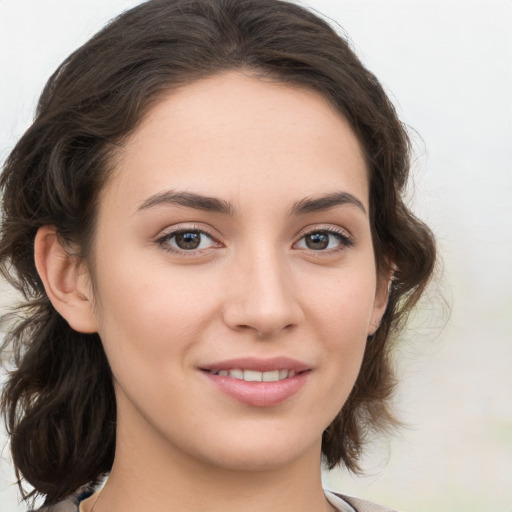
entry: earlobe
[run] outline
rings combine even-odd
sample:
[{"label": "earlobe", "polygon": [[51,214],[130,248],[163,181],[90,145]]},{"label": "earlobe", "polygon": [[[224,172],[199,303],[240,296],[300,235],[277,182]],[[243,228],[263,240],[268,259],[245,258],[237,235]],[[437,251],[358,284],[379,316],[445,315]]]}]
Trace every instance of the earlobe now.
[{"label": "earlobe", "polygon": [[34,255],[36,268],[45,288],[47,294],[54,307],[73,329],[79,332],[88,333],[98,332],[93,307],[88,275],[81,270],[77,256],[72,254],[69,248],[63,246],[54,226],[43,226],[37,232],[34,244]]}]

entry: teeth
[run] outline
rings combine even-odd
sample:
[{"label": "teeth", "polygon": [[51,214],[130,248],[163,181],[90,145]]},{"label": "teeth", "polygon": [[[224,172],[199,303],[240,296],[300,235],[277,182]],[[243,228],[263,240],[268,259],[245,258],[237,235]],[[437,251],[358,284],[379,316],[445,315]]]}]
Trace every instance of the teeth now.
[{"label": "teeth", "polygon": [[279,370],[274,370],[276,371],[271,371],[263,372],[262,377],[262,381],[267,382],[274,382],[279,380]]},{"label": "teeth", "polygon": [[250,370],[244,370],[243,373],[243,378],[245,381],[254,382],[261,382],[263,377],[263,372]]},{"label": "teeth", "polygon": [[217,371],[213,370],[212,372],[220,376],[228,377],[249,382],[275,382],[296,376],[296,372],[292,370],[290,371],[286,369],[277,370],[262,372],[261,371],[237,369],[232,369],[230,370],[221,370]]},{"label": "teeth", "polygon": [[229,370],[228,375],[233,378],[241,380],[245,379],[244,378],[244,371],[239,369],[232,369],[234,370]]}]

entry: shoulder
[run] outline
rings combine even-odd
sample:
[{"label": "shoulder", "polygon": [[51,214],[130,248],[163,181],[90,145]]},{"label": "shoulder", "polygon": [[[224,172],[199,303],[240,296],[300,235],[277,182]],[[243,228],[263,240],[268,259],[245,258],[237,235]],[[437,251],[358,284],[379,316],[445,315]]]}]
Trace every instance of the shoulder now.
[{"label": "shoulder", "polygon": [[94,487],[87,485],[80,488],[74,493],[61,501],[57,503],[49,505],[45,505],[38,509],[30,512],[78,512],[80,502],[84,500],[88,497],[92,495],[95,491]]},{"label": "shoulder", "polygon": [[332,492],[329,493],[339,498],[352,507],[355,512],[397,512],[396,510],[365,500]]}]

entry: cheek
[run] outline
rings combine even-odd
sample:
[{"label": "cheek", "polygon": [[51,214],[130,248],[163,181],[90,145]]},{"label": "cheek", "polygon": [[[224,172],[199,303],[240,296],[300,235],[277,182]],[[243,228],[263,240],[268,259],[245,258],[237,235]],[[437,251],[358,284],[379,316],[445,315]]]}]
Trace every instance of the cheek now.
[{"label": "cheek", "polygon": [[199,286],[201,280],[190,276],[187,272],[179,271],[170,272],[168,267],[160,267],[156,265],[134,265],[120,261],[118,265],[103,274],[105,278],[100,277],[99,298],[100,317],[99,322],[99,333],[113,367],[123,359],[126,365],[135,360],[142,364],[146,363],[159,366],[167,364],[169,358],[177,360],[174,356],[199,340],[205,324],[214,313],[216,307],[212,295],[208,293],[208,287]]},{"label": "cheek", "polygon": [[322,364],[332,372],[332,378],[342,395],[346,394],[354,383],[360,368],[365,349],[374,306],[375,294],[375,278],[373,274],[366,272],[360,273],[355,269],[346,272],[344,277],[336,279],[327,279],[322,283],[312,284],[310,290],[316,295],[307,302],[308,316],[312,319],[311,327],[322,341],[324,347]]},{"label": "cheek", "polygon": [[356,343],[362,337],[366,339],[374,308],[376,283],[375,273],[355,268],[348,268],[334,276],[326,275],[323,279],[310,282],[308,288],[310,293],[308,301],[304,302],[305,306],[316,319],[317,323],[331,333],[330,338],[337,338],[341,336],[347,340],[353,338]]}]

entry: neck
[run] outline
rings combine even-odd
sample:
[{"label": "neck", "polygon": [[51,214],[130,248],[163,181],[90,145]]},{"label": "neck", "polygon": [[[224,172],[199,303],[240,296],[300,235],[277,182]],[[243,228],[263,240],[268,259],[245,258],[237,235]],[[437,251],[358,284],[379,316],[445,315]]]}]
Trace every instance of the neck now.
[{"label": "neck", "polygon": [[299,512],[332,512],[332,508],[325,499],[321,483],[320,446],[312,446],[310,451],[299,458],[275,468],[265,468],[246,470],[238,468],[234,470],[191,458],[174,447],[156,443],[151,446],[145,441],[142,447],[130,442],[119,432],[114,463],[110,476],[98,499],[84,505],[83,512],[138,512],[145,509],[154,512],[166,512],[173,510],[196,512],[207,510],[213,512],[232,512],[236,511],[257,512],[268,510],[276,512],[293,510]]}]

